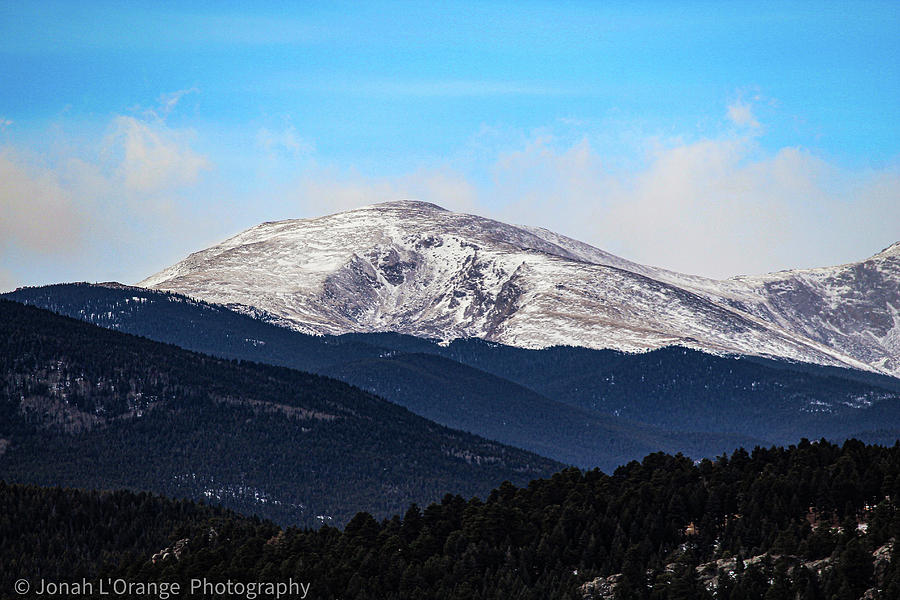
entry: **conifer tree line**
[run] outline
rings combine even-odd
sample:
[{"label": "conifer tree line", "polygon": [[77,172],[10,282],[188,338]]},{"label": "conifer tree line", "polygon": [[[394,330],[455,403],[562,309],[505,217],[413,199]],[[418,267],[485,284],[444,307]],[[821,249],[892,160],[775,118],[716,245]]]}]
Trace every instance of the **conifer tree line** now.
[{"label": "conifer tree line", "polygon": [[[404,514],[381,520],[359,512],[344,528],[283,529],[269,522],[201,505],[128,492],[100,493],[4,484],[0,488],[0,534],[4,591],[25,570],[50,576],[99,574],[143,581],[187,582],[194,577],[238,581],[294,579],[311,583],[310,597],[351,599],[582,598],[584,583],[615,575],[614,599],[855,600],[865,595],[886,600],[900,598],[900,562],[895,541],[900,533],[900,443],[888,448],[850,440],[840,445],[805,440],[788,448],[758,448],[696,463],[685,457],[656,453],[617,469],[613,474],[568,469],[520,488],[506,482],[482,499],[449,495],[427,507],[409,506]],[[151,560],[154,554],[185,539],[180,557]]]}]

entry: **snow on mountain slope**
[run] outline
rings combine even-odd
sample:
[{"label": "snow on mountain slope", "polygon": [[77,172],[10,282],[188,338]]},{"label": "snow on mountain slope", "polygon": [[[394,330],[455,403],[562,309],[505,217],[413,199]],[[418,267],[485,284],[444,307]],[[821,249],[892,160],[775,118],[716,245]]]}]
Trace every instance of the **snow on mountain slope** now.
[{"label": "snow on mountain slope", "polygon": [[538,228],[527,228],[536,234],[559,245],[586,261],[615,266],[690,290],[718,304],[730,307],[745,315],[817,342],[884,372],[900,376],[900,241],[864,261],[837,266],[785,271],[755,276],[742,276],[724,280],[716,280],[674,272],[630,262],[578,241]]},{"label": "snow on mountain slope", "polygon": [[896,243],[881,252],[863,261],[839,266],[781,272],[759,276],[735,278],[735,282],[747,286],[756,298],[730,303],[753,313],[885,371],[900,376],[900,243]]},{"label": "snow on mountain slope", "polygon": [[[541,228],[514,226],[475,216],[450,212],[429,203],[399,200],[318,218],[262,223],[142,281],[139,285],[172,291],[266,315],[307,333],[393,331],[434,338],[478,337],[527,348],[562,344],[636,351],[677,344],[717,353],[752,354],[897,372],[898,336],[896,324],[897,256],[876,263],[877,276],[851,265],[826,269],[823,275],[777,275],[717,281],[639,265]],[[843,305],[844,297],[860,297],[852,311]],[[869,323],[868,312],[875,305],[883,309]],[[893,281],[894,290],[869,289]],[[831,307],[827,317],[815,311],[821,306]],[[816,277],[817,287],[811,293],[808,282]],[[821,332],[823,325],[841,334]]]}]

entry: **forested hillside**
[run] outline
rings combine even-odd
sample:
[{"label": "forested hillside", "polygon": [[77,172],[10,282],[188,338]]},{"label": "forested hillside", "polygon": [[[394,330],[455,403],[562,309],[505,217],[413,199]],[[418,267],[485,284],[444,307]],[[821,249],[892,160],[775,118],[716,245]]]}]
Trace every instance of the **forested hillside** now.
[{"label": "forested hillside", "polygon": [[10,481],[104,489],[128,488],[216,502],[249,514],[260,514],[285,524],[343,523],[361,509],[383,517],[401,510],[411,502],[429,502],[448,493],[483,494],[506,479],[523,483],[558,470],[562,464],[435,424],[393,404],[335,380],[279,367],[218,359],[83,323],[18,303],[0,300],[0,478]]},{"label": "forested hillside", "polygon": [[[56,539],[57,544],[23,543],[2,546],[0,564],[9,564],[14,552],[21,564],[50,564],[69,554],[61,548],[107,546],[123,558],[112,567],[100,552],[87,552],[81,568],[138,581],[181,581],[207,576],[219,581],[277,581],[291,579],[311,583],[309,597],[325,599],[547,599],[580,598],[678,600],[820,600],[895,599],[900,597],[900,554],[894,542],[900,534],[900,445],[885,449],[851,440],[841,445],[803,440],[798,446],[744,451],[695,464],[684,457],[658,453],[624,466],[611,475],[569,469],[521,488],[505,483],[481,499],[450,495],[427,507],[409,506],[402,515],[380,520],[361,512],[342,529],[282,530],[271,524],[140,496],[111,496],[0,486],[3,507],[0,530],[5,540],[22,533],[22,522],[32,523],[25,540]],[[145,536],[148,546],[141,556],[137,543],[123,542],[115,525],[127,516],[143,522],[149,505],[172,530],[164,545],[181,542],[179,555],[162,558],[159,537]],[[44,515],[55,512],[77,524],[63,529]],[[113,526],[90,528],[111,518]]]},{"label": "forested hillside", "polygon": [[692,429],[677,431],[658,426],[649,426],[636,420],[551,399],[524,386],[433,353],[411,353],[386,351],[380,357],[355,361],[320,371],[326,374],[392,400],[431,420],[529,450],[583,468],[599,468],[608,472],[629,461],[655,451],[680,452],[696,457],[711,456],[743,446],[766,445],[766,440],[735,432],[723,434]]},{"label": "forested hillside", "polygon": [[893,427],[895,440],[900,432],[900,379],[848,369],[743,356],[716,356],[680,347],[669,347],[646,353],[631,355],[613,351],[570,347],[556,347],[538,351],[496,346],[480,340],[458,340],[439,351],[449,358],[504,377],[563,402],[675,430],[734,433],[761,438],[780,445],[804,437],[844,438],[884,426]]}]

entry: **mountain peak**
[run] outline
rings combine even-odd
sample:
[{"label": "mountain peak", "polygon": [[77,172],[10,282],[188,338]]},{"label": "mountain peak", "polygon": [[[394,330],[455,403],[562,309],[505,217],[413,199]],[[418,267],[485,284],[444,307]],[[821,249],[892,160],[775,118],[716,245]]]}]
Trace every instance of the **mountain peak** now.
[{"label": "mountain peak", "polygon": [[353,208],[319,217],[292,218],[262,222],[256,227],[269,228],[273,226],[284,226],[301,225],[308,222],[369,212],[389,212],[393,211],[408,212],[417,212],[423,214],[450,213],[452,212],[434,203],[412,199],[403,199],[399,200],[387,201]]},{"label": "mountain peak", "polygon": [[362,207],[357,210],[374,209],[410,209],[436,211],[451,212],[446,209],[433,203],[429,202],[412,199],[402,199],[400,200],[388,201]]}]

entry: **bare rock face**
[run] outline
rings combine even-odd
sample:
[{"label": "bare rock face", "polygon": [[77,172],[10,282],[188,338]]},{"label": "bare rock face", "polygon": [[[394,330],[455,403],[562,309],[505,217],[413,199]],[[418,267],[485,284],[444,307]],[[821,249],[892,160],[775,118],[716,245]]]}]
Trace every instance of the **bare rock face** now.
[{"label": "bare rock face", "polygon": [[477,337],[517,346],[535,348],[562,344],[640,352],[675,343],[715,353],[751,354],[876,370],[900,376],[900,244],[858,264],[719,281],[685,275],[634,263],[544,229],[509,225],[477,216],[450,212],[427,202],[401,201],[370,206],[319,218],[263,223],[141,281],[141,286],[169,290],[232,307],[313,334],[390,331],[441,339]]}]

